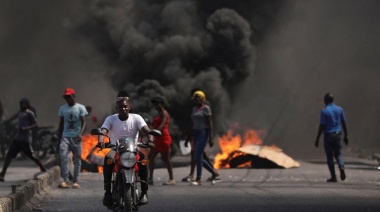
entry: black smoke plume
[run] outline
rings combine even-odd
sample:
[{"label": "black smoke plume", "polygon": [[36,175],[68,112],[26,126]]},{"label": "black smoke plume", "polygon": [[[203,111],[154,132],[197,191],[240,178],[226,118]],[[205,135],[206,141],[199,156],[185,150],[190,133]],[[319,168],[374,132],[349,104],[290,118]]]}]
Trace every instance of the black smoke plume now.
[{"label": "black smoke plume", "polygon": [[256,48],[255,44],[260,38],[270,21],[277,6],[273,1],[216,1],[174,0],[168,1],[139,0],[115,1],[96,1],[92,2],[78,31],[86,35],[104,55],[114,70],[108,74],[115,90],[125,90],[129,92],[133,103],[133,107],[135,111],[149,116],[151,108],[150,99],[156,96],[162,96],[166,101],[175,124],[183,129],[188,122],[191,109],[190,101],[190,91],[194,88],[199,88],[205,92],[207,99],[211,102],[216,126],[219,132],[224,132],[229,126],[229,116],[231,104],[234,100],[234,95],[239,89],[239,85],[247,79],[253,72],[255,68]]}]

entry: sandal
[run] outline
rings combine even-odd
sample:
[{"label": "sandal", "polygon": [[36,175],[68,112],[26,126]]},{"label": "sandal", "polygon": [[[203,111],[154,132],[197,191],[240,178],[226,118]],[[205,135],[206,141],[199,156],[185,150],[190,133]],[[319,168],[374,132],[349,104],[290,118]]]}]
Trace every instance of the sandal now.
[{"label": "sandal", "polygon": [[64,181],[63,181],[57,186],[60,188],[70,188],[69,183]]},{"label": "sandal", "polygon": [[175,185],[176,183],[174,179],[172,180],[168,180],[168,181],[163,183],[163,185]]}]

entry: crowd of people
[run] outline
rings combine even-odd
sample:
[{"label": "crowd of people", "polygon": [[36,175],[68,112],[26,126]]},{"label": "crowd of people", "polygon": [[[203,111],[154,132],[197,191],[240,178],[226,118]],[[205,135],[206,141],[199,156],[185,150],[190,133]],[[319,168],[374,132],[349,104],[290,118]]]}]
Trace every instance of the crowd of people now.
[{"label": "crowd of people", "polygon": [[[116,100],[116,112],[106,117],[100,128],[101,132],[105,135],[109,134],[114,137],[126,136],[131,137],[138,137],[139,132],[146,133],[152,129],[159,130],[163,136],[155,137],[147,135],[149,142],[154,142],[155,147],[150,150],[147,156],[150,162],[148,166],[139,165],[139,172],[141,180],[149,183],[141,184],[141,194],[139,200],[141,204],[148,204],[148,185],[154,185],[154,171],[158,154],[160,154],[168,172],[168,180],[163,182],[163,185],[176,185],[176,181],[173,175],[173,166],[170,156],[170,151],[173,141],[169,130],[170,116],[164,98],[158,96],[151,99],[151,105],[157,112],[151,123],[132,111],[132,101],[126,91],[119,91]],[[63,97],[66,103],[61,106],[58,111],[59,120],[58,135],[59,144],[58,146],[62,180],[59,184],[59,188],[80,188],[79,179],[81,168],[82,138],[91,128],[97,127],[97,120],[95,116],[90,116],[92,108],[76,102],[76,91],[72,88],[66,88],[63,93]],[[212,174],[206,181],[221,181],[219,172],[214,168],[210,159],[206,153],[206,146],[214,147],[214,131],[212,111],[210,103],[206,98],[205,92],[200,89],[192,89],[190,98],[193,109],[189,112],[190,122],[187,128],[183,130],[181,137],[186,141],[185,146],[191,145],[190,173],[183,178],[181,182],[189,182],[191,186],[202,186],[203,167]],[[323,97],[326,107],[321,111],[319,128],[314,146],[319,147],[319,139],[322,133],[324,134],[324,148],[331,177],[326,182],[337,182],[334,166],[334,156],[339,166],[341,180],[345,180],[346,176],[342,154],[341,134],[343,129],[344,137],[344,143],[348,145],[346,118],[343,109],[333,103],[333,96],[330,92]],[[21,151],[39,166],[41,172],[45,172],[46,168],[34,154],[32,145],[33,129],[38,127],[35,110],[28,99],[22,98],[19,102],[20,110],[16,115],[18,128],[6,155],[0,177],[0,181],[4,181],[6,171],[12,160]],[[112,200],[110,183],[112,176],[113,164],[107,163],[108,159],[114,159],[115,151],[111,149],[105,157],[103,166],[104,188],[105,192],[103,202],[107,207],[113,204]],[[0,139],[4,139],[4,129],[3,125],[5,121],[3,107],[0,100]],[[71,186],[70,184],[68,163],[70,158],[70,151],[73,156],[74,170]],[[104,146],[103,136],[99,136],[98,144]],[[145,155],[140,153],[140,157],[144,159]]]}]

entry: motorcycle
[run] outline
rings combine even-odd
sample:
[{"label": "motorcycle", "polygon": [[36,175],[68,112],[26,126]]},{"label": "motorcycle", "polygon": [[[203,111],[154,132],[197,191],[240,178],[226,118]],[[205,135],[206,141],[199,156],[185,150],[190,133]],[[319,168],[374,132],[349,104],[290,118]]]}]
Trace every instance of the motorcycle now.
[{"label": "motorcycle", "polygon": [[[138,200],[140,192],[138,188],[138,183],[148,183],[140,179],[139,174],[138,167],[138,163],[143,165],[147,165],[148,161],[147,159],[141,160],[138,153],[139,147],[144,148],[152,148],[145,142],[136,142],[135,138],[127,137],[117,139],[116,144],[111,144],[110,142],[105,144],[105,148],[113,148],[116,152],[113,161],[107,161],[107,163],[114,163],[112,178],[111,183],[111,189],[112,197],[117,208],[125,212],[137,211],[140,206]],[[91,132],[92,135],[101,135],[110,138],[109,136],[103,134],[100,129],[92,129]],[[152,130],[146,133],[155,136],[161,136],[161,132],[157,130]],[[97,148],[103,149],[98,143]]]},{"label": "motorcycle", "polygon": [[58,136],[55,129],[54,130],[54,126],[45,126],[43,127],[39,127],[33,131],[33,148],[36,156],[40,159],[41,159],[45,158],[48,153],[53,155],[56,151],[56,146],[58,142]]}]

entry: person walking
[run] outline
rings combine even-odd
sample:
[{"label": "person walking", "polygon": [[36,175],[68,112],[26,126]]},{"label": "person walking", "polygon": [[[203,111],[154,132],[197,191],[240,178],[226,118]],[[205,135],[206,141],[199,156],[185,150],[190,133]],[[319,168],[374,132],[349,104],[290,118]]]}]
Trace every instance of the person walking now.
[{"label": "person walking", "polygon": [[[18,111],[8,119],[3,122],[3,126],[7,129],[5,130],[9,130],[8,135],[8,137],[12,137],[14,136],[16,131],[13,132],[13,130],[17,124],[18,120],[19,112],[21,111]],[[31,132],[32,132],[32,147],[36,143],[38,127],[34,128],[33,128]],[[32,105],[29,99],[24,99],[28,101],[28,110],[32,111],[34,114],[34,116],[37,120],[37,112],[35,108]],[[22,151],[21,158],[24,158],[25,156]],[[36,156],[37,158],[37,155]]]},{"label": "person walking", "polygon": [[317,149],[319,145],[319,139],[323,131],[324,137],[324,147],[327,159],[327,164],[330,172],[331,178],[327,179],[327,182],[337,182],[336,173],[335,175],[334,156],[337,161],[340,172],[340,177],[343,182],[346,178],[346,174],[344,168],[344,162],[341,150],[342,150],[342,145],[341,140],[342,128],[344,133],[344,142],[347,146],[349,141],[348,139],[345,113],[344,112],[343,108],[338,106],[333,103],[334,98],[331,93],[326,93],[324,97],[325,108],[321,110],[320,115],[320,123],[315,144]]},{"label": "person walking", "polygon": [[29,158],[37,164],[42,172],[46,172],[46,169],[41,162],[35,155],[32,146],[32,129],[36,128],[38,127],[36,119],[33,112],[29,109],[30,103],[28,99],[23,98],[19,101],[20,109],[17,118],[17,124],[18,126],[16,135],[12,142],[6,155],[2,170],[0,174],[0,181],[4,181],[4,177],[6,173],[7,169],[11,162],[13,158],[15,158],[20,151],[22,152]]},{"label": "person walking", "polygon": [[159,97],[154,97],[151,101],[158,113],[157,117],[154,117],[152,125],[154,129],[161,130],[162,136],[155,138],[155,148],[150,150],[149,157],[149,179],[148,181],[150,185],[153,185],[153,174],[155,166],[155,160],[158,153],[161,153],[162,158],[167,168],[169,175],[169,180],[163,183],[163,185],[175,185],[175,181],[173,175],[172,164],[170,160],[170,147],[172,143],[172,139],[169,130],[170,115],[164,107],[164,103],[163,99]]},{"label": "person walking", "polygon": [[[145,133],[150,131],[150,129],[144,120],[140,115],[133,113],[128,113],[131,108],[129,97],[117,97],[116,104],[116,109],[118,113],[108,116],[105,120],[101,127],[101,132],[105,135],[109,134],[111,139],[110,140],[112,144],[115,144],[116,140],[122,137],[127,137],[138,138],[139,132],[140,130],[147,135],[148,140],[148,144],[152,144],[150,146],[154,147],[153,136]],[[112,199],[111,187],[112,173],[114,164],[108,164],[106,161],[113,160],[116,153],[112,148],[106,155],[104,161],[103,170],[104,184],[104,188],[105,192],[103,200],[103,205],[109,208],[112,207],[114,203]],[[148,197],[147,193],[148,189],[148,185],[145,183],[141,183],[141,194],[139,198],[139,204],[143,205],[148,204]],[[148,178],[148,171],[146,166],[138,162],[138,167],[141,180],[146,182]],[[104,147],[105,145],[103,140],[105,136],[98,136],[98,142],[100,146]],[[144,159],[145,155],[139,152],[140,159]]]},{"label": "person walking", "polygon": [[[190,182],[195,181],[194,173],[196,164],[194,154],[194,142],[193,135],[191,132],[191,130],[187,129],[187,131],[180,137],[186,137],[183,139],[187,142],[185,142],[185,146],[188,147],[189,143],[191,143],[191,150],[190,157],[191,155],[190,167],[190,171],[189,175],[188,175],[182,179],[182,182]],[[218,177],[220,176],[219,172],[215,169],[210,169],[207,167],[213,167],[213,166],[210,159],[207,154],[205,150],[203,153],[203,167],[210,171],[212,175],[206,181],[216,182],[220,182],[222,180]],[[190,99],[192,103],[192,104],[196,105],[195,98],[194,100],[193,96],[196,91],[201,91],[199,90],[201,89],[195,88],[191,90],[190,95]],[[210,104],[209,101],[205,100],[205,104],[207,104],[210,108]]]},{"label": "person walking", "polygon": [[[212,113],[210,107],[206,103],[206,95],[201,91],[196,91],[193,95],[195,106],[192,110],[190,128],[191,126],[194,145],[194,156],[196,164],[197,172],[195,180],[189,184],[196,186],[202,184],[201,177],[202,179],[202,169],[204,165],[207,170],[214,174],[212,176],[216,176],[217,172],[211,164],[205,163],[203,156],[207,142],[208,142],[211,148],[214,144],[213,139],[213,130]],[[189,140],[186,140],[186,145],[188,144]]]},{"label": "person walking", "polygon": [[86,120],[85,118],[88,113],[84,105],[76,102],[75,98],[76,96],[74,88],[66,88],[62,97],[66,100],[67,104],[62,105],[59,109],[58,114],[60,118],[58,131],[60,144],[59,145],[59,151],[61,163],[61,176],[63,180],[59,185],[60,188],[69,188],[69,164],[68,166],[69,158],[69,153],[72,152],[73,154],[74,169],[73,178],[73,188],[79,189],[78,178],[81,167],[82,140],[82,136],[86,125]]}]

